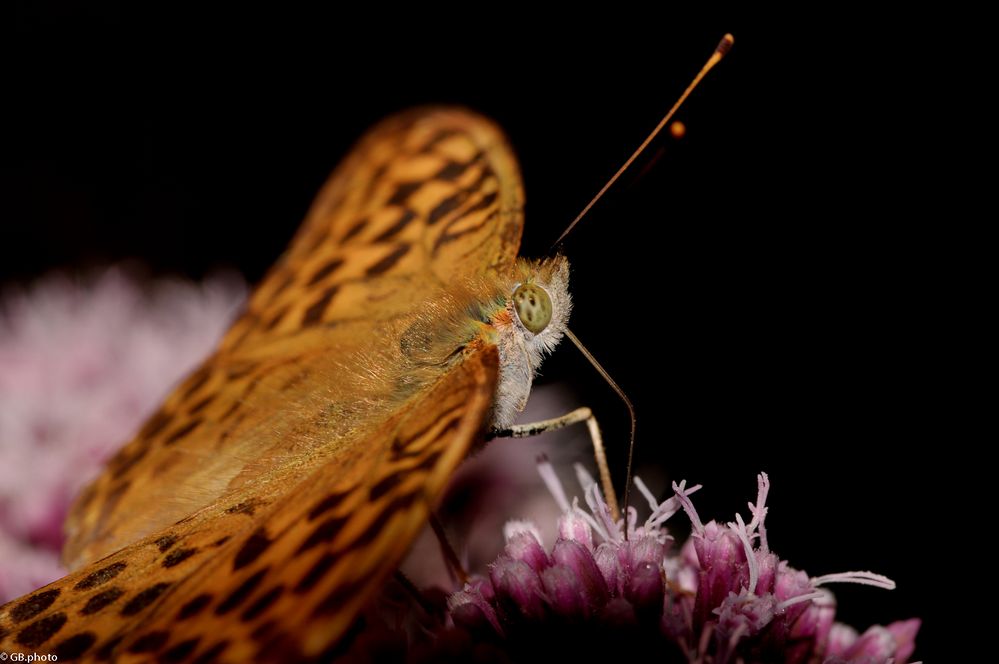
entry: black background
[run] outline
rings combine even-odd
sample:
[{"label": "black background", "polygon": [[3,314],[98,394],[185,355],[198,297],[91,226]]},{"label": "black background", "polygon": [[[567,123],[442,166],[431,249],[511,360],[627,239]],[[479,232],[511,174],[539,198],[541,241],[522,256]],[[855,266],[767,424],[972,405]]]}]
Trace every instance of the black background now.
[{"label": "black background", "polygon": [[[552,16],[482,7],[441,18],[385,7],[364,18],[310,13],[204,14],[202,10],[136,15],[118,5],[26,4],[17,11],[8,36],[0,236],[0,282],[25,282],[53,268],[80,268],[138,257],[156,272],[201,276],[219,266],[235,267],[254,281],[280,253],[324,178],[367,126],[393,111],[424,103],[457,103],[482,111],[504,127],[520,159],[528,195],[524,255],[540,255],[656,123],[727,30],[735,34],[736,47],[679,114],[689,131],[681,141],[660,140],[570,237],[565,249],[573,264],[574,329],[634,399],[639,413],[638,464],[664,466],[672,476],[706,484],[697,502],[703,516],[727,519],[755,494],[755,472],[766,470],[773,484],[768,521],[772,545],[782,557],[813,574],[869,568],[895,578],[896,592],[838,585],[841,619],[858,626],[913,616],[925,618],[918,656],[927,657],[942,644],[931,564],[943,551],[919,506],[931,489],[930,460],[915,450],[940,436],[930,322],[923,304],[935,288],[931,229],[917,222],[935,207],[923,90],[914,83],[926,72],[927,56],[916,49],[900,48],[898,17],[875,26],[867,17],[649,14],[640,11]],[[544,380],[565,381],[601,416],[617,469],[623,461],[624,410],[574,350],[563,347],[544,366]]]}]

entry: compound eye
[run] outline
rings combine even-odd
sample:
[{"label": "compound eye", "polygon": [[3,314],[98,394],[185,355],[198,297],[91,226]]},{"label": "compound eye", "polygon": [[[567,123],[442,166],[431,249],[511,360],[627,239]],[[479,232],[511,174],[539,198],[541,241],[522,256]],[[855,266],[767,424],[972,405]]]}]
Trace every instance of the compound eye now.
[{"label": "compound eye", "polygon": [[518,316],[525,327],[533,333],[537,334],[544,330],[550,322],[552,314],[552,304],[549,296],[545,290],[537,285],[528,283],[520,285],[513,293],[513,299]]}]

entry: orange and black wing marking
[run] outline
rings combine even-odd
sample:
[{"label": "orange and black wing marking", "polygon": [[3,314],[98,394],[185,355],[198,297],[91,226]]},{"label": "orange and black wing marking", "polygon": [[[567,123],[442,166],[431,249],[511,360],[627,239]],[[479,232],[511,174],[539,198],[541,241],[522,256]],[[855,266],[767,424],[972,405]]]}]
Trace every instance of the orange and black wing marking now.
[{"label": "orange and black wing marking", "polygon": [[88,660],[147,661],[154,657],[167,661],[289,661],[322,658],[347,645],[343,641],[361,609],[400,562],[453,471],[479,433],[492,399],[498,360],[495,346],[477,342],[468,347],[463,358],[413,403],[358,441],[348,458],[331,460],[303,478],[289,492],[271,491],[246,502],[214,505],[0,609],[0,651],[55,653],[62,662],[79,656]]},{"label": "orange and black wing marking", "polygon": [[356,432],[345,419],[363,420],[368,415],[349,403],[354,380],[341,365],[371,338],[394,333],[381,327],[410,313],[431,294],[461,280],[510,267],[515,257],[522,229],[522,189],[516,164],[499,130],[481,117],[459,110],[415,111],[387,120],[364,138],[323,188],[291,246],[251,296],[248,307],[220,344],[219,350],[174,391],[133,440],[110,461],[106,470],[78,499],[67,522],[66,563],[74,569],[172,523],[298,456],[336,454],[334,447]]},{"label": "orange and black wing marking", "polygon": [[497,350],[487,339],[477,338],[416,389],[387,400],[369,397],[393,386],[375,371],[369,384],[357,385],[356,354],[377,348],[398,353],[404,322],[429,296],[452,283],[510,269],[522,231],[522,189],[515,161],[497,128],[465,110],[431,109],[389,119],[364,138],[323,189],[291,246],[261,284],[215,354],[178,387],[77,502],[67,523],[70,538],[64,556],[77,570],[61,580],[0,608],[0,651],[55,652],[60,658],[165,660],[312,657],[336,646],[372,593],[398,563],[452,471],[483,426],[496,382]]}]

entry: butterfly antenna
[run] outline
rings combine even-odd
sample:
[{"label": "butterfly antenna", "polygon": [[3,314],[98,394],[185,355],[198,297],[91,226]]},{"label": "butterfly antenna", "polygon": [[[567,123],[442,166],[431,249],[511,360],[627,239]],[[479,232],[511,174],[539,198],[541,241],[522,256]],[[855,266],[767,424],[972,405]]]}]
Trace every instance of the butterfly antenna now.
[{"label": "butterfly antenna", "polygon": [[730,34],[726,34],[721,40],[713,53],[699,72],[655,128],[628,159],[607,182],[562,233],[551,247],[550,253],[558,246],[588,212],[602,197],[656,137],[710,70],[721,60],[731,47],[735,38]]},{"label": "butterfly antenna", "polygon": [[630,418],[630,436],[626,472],[626,479],[623,504],[624,526],[625,539],[628,540],[628,515],[629,497],[632,473],[632,464],[635,441],[636,417],[634,406],[624,391],[576,336],[566,327],[565,334],[623,401],[628,409]]}]

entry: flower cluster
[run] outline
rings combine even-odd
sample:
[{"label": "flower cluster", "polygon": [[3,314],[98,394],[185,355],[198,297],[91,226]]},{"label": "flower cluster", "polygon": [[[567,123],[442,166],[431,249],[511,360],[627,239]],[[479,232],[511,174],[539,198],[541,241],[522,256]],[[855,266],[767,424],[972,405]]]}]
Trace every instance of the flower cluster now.
[{"label": "flower cluster", "polygon": [[[919,621],[915,619],[871,628],[861,635],[834,621],[835,601],[823,586],[835,582],[852,582],[890,589],[895,585],[890,579],[867,571],[811,577],[780,560],[769,548],[765,526],[769,481],[765,474],[759,475],[757,501],[749,505],[751,518],[748,523],[738,514],[733,523],[702,522],[689,496],[701,487],[673,484],[673,496],[660,503],[638,478],[634,482],[651,507],[651,515],[639,524],[635,508],[629,508],[626,519],[614,520],[599,487],[580,466],[576,466],[588,511],[581,508],[577,498],[570,503],[551,465],[543,459],[538,468],[562,510],[556,543],[546,550],[536,528],[522,521],[507,524],[505,552],[489,567],[488,576],[475,576],[447,600],[452,622],[480,643],[491,643],[517,661],[569,654],[619,656],[636,649],[653,647],[659,660],[718,664],[726,662],[825,662],[864,663],[905,662],[912,653]],[[672,539],[663,524],[682,509],[693,525],[693,535],[677,555],[670,552]]]},{"label": "flower cluster", "polygon": [[63,538],[62,523],[74,495],[97,474],[107,457],[136,430],[173,384],[193,368],[212,349],[242,302],[246,288],[238,277],[213,278],[201,284],[178,280],[141,281],[113,267],[94,279],[79,281],[60,275],[49,276],[27,290],[8,289],[0,300],[0,559],[0,604],[56,579],[66,573],[58,561]]}]

